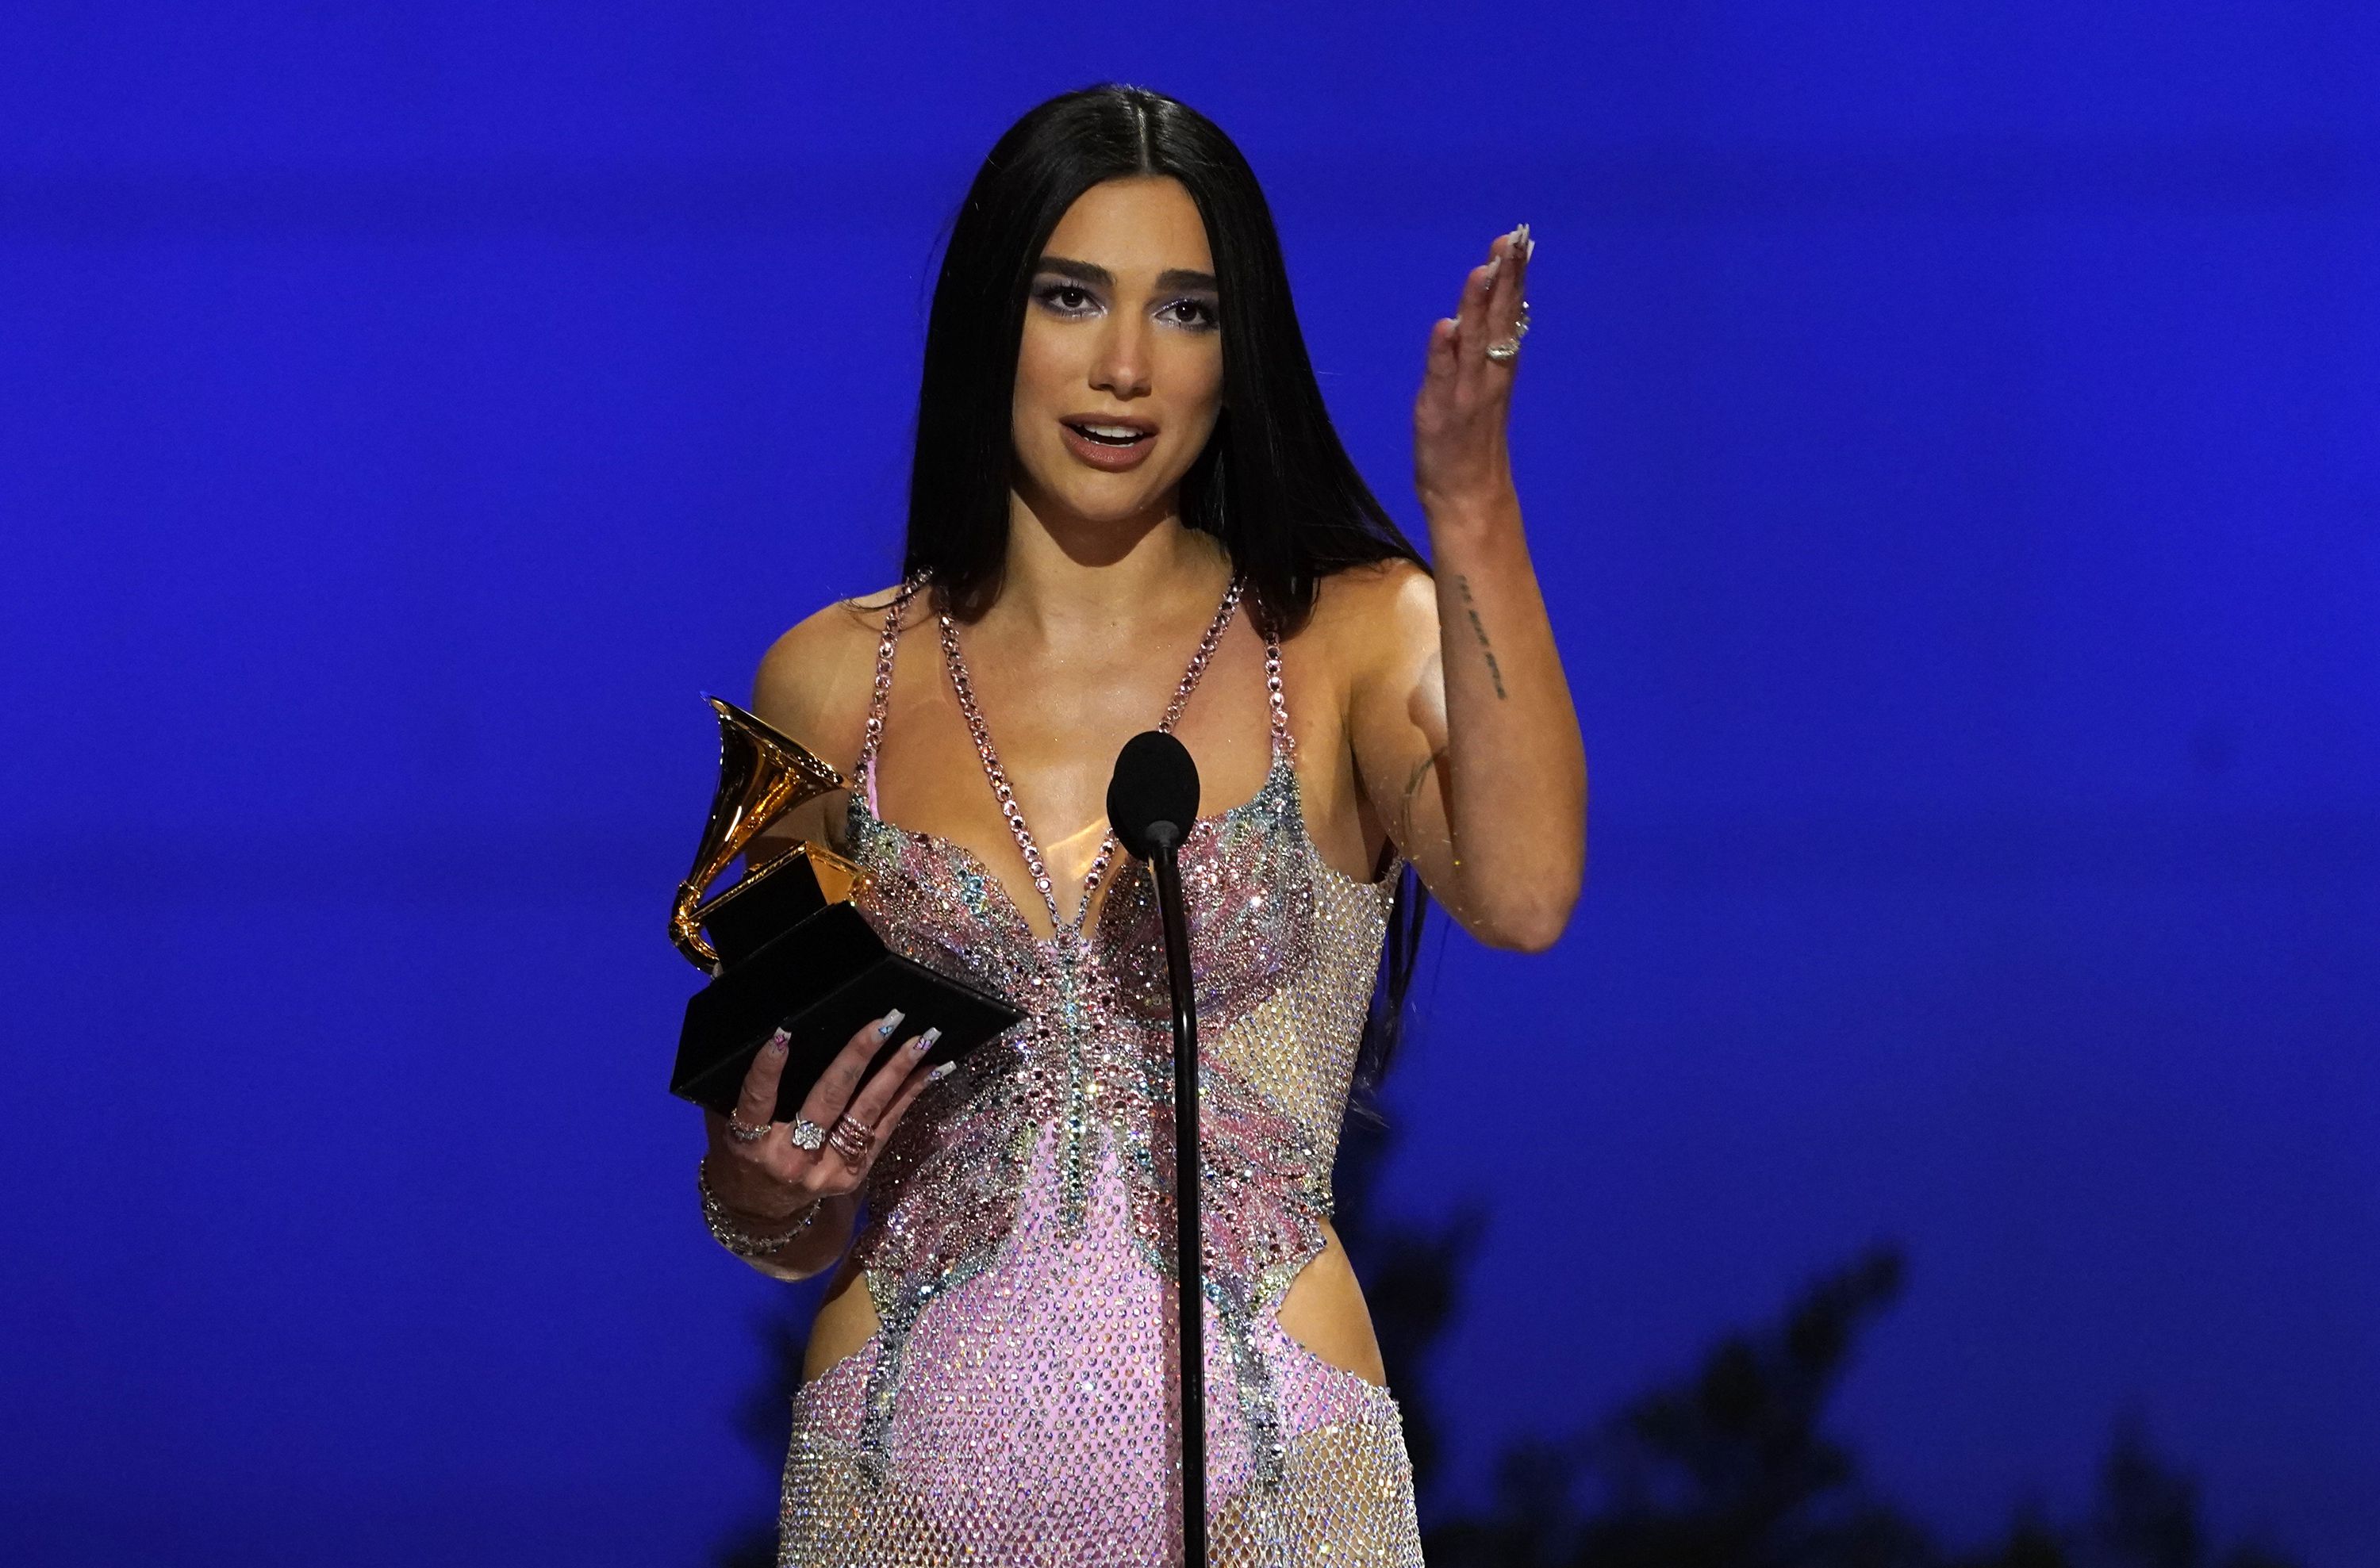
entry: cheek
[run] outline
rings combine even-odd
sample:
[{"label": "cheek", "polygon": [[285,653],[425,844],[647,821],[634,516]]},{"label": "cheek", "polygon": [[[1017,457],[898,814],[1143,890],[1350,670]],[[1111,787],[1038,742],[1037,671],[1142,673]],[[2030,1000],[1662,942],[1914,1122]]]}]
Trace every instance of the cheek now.
[{"label": "cheek", "polygon": [[1018,351],[1014,402],[1017,413],[1050,406],[1063,389],[1074,383],[1062,338],[1028,318]]},{"label": "cheek", "polygon": [[1202,429],[1210,428],[1220,414],[1222,387],[1222,362],[1219,344],[1199,344],[1183,356],[1175,370],[1173,384],[1181,390],[1175,404],[1183,416],[1196,421]]}]

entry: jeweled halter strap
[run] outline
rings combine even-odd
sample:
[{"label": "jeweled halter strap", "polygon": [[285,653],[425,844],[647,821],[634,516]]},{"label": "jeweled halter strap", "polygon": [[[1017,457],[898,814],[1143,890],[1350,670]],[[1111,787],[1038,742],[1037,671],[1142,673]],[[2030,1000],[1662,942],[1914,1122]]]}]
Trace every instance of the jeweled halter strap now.
[{"label": "jeweled halter strap", "polygon": [[[938,616],[945,658],[960,706],[1002,807],[1050,915],[1053,932],[1078,928],[1117,846],[1111,833],[1095,858],[1073,926],[1061,920],[1046,865],[1014,801],[1014,791],[998,762],[958,646],[953,620],[945,613]],[[885,726],[902,616],[910,599],[926,587],[924,578],[906,582],[887,609],[880,635],[865,735],[856,770],[871,811],[874,807],[875,764]],[[1231,621],[1245,589],[1245,579],[1234,578],[1179,685],[1159,727],[1172,732]],[[1289,761],[1295,747],[1286,710],[1279,639],[1266,631],[1265,668],[1272,751],[1276,767]]]},{"label": "jeweled halter strap", "polygon": [[[953,691],[996,798],[1049,914],[1053,933],[1079,931],[1119,843],[1111,830],[1104,837],[1087,876],[1074,920],[1062,919],[1046,864],[998,758],[962,656],[953,618],[945,611],[938,616],[941,645]],[[1234,578],[1189,663],[1158,727],[1169,734],[1177,723],[1234,614],[1244,590],[1244,579]]]}]

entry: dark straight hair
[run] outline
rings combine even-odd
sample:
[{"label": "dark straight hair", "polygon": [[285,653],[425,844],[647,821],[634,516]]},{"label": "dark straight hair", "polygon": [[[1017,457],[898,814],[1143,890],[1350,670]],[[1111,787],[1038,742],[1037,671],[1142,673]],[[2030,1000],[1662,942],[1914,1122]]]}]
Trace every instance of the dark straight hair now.
[{"label": "dark straight hair", "polygon": [[[1266,631],[1284,637],[1305,625],[1323,579],[1342,569],[1396,559],[1428,567],[1362,478],[1333,428],[1297,324],[1278,234],[1252,168],[1214,123],[1180,102],[1139,88],[1107,83],[1055,97],[1027,112],[999,139],[977,174],[950,231],[932,299],[924,356],[904,561],[904,579],[929,578],[937,600],[963,620],[977,617],[1000,593],[1009,526],[1014,387],[1029,285],[1049,236],[1077,199],[1099,182],[1139,176],[1171,176],[1187,190],[1202,216],[1216,265],[1225,406],[1207,444],[1180,484],[1182,520],[1222,542]],[[1375,1088],[1399,1039],[1427,897],[1409,867],[1399,874],[1378,987],[1356,1072],[1359,1089]]]}]

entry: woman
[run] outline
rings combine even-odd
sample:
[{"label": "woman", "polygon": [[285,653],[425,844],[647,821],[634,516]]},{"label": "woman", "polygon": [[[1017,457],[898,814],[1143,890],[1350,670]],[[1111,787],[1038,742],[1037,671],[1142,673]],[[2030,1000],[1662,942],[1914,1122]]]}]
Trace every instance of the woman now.
[{"label": "woman", "polygon": [[[761,1053],[735,1117],[711,1116],[702,1189],[714,1232],[761,1269],[795,1279],[834,1265],[865,1195],[868,1218],[816,1320],[784,1479],[784,1562],[1146,1564],[1172,1560],[1180,1525],[1172,1461],[1170,1011],[1148,876],[1108,838],[1103,793],[1121,742],[1161,719],[1196,756],[1207,810],[1182,850],[1201,1008],[1211,1560],[1218,1563],[1418,1562],[1409,1465],[1361,1293],[1329,1223],[1329,1171],[1362,1039],[1392,1031],[1421,881],[1482,941],[1539,951],[1561,932],[1582,877],[1585,778],[1579,732],[1522,533],[1503,433],[1532,247],[1524,228],[1497,238],[1430,337],[1415,416],[1415,478],[1434,547],[1427,570],[1356,474],[1331,429],[1293,318],[1279,244],[1253,174],[1216,127],[1172,99],[1110,85],[1045,103],[1004,134],[975,180],[948,247],[929,323],[903,586],[813,614],[770,650],[757,680],[757,712],[853,768],[851,789],[804,808],[781,831],[833,843],[874,874],[861,907],[896,947],[1014,999],[1031,1016],[941,1080],[915,1069],[929,1042],[857,1083],[897,1014],[860,1032],[789,1125],[770,1123],[783,1049]],[[1383,941],[1394,928],[1388,1004],[1373,1006]]]}]

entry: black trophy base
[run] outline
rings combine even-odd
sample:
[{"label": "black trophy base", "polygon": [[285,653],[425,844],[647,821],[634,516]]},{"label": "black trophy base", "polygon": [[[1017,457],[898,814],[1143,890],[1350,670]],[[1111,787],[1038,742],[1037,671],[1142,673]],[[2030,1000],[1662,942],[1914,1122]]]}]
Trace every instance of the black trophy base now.
[{"label": "black trophy base", "polygon": [[788,930],[747,952],[689,1000],[670,1086],[673,1093],[723,1114],[734,1110],[751,1062],[776,1029],[783,1026],[791,1036],[773,1119],[791,1121],[827,1067],[861,1027],[897,1007],[905,1014],[901,1026],[879,1052],[869,1072],[923,1030],[939,1027],[943,1032],[927,1059],[929,1066],[956,1061],[1017,1022],[1023,1014],[1000,996],[965,985],[890,950],[851,903],[835,901],[814,911]]}]

